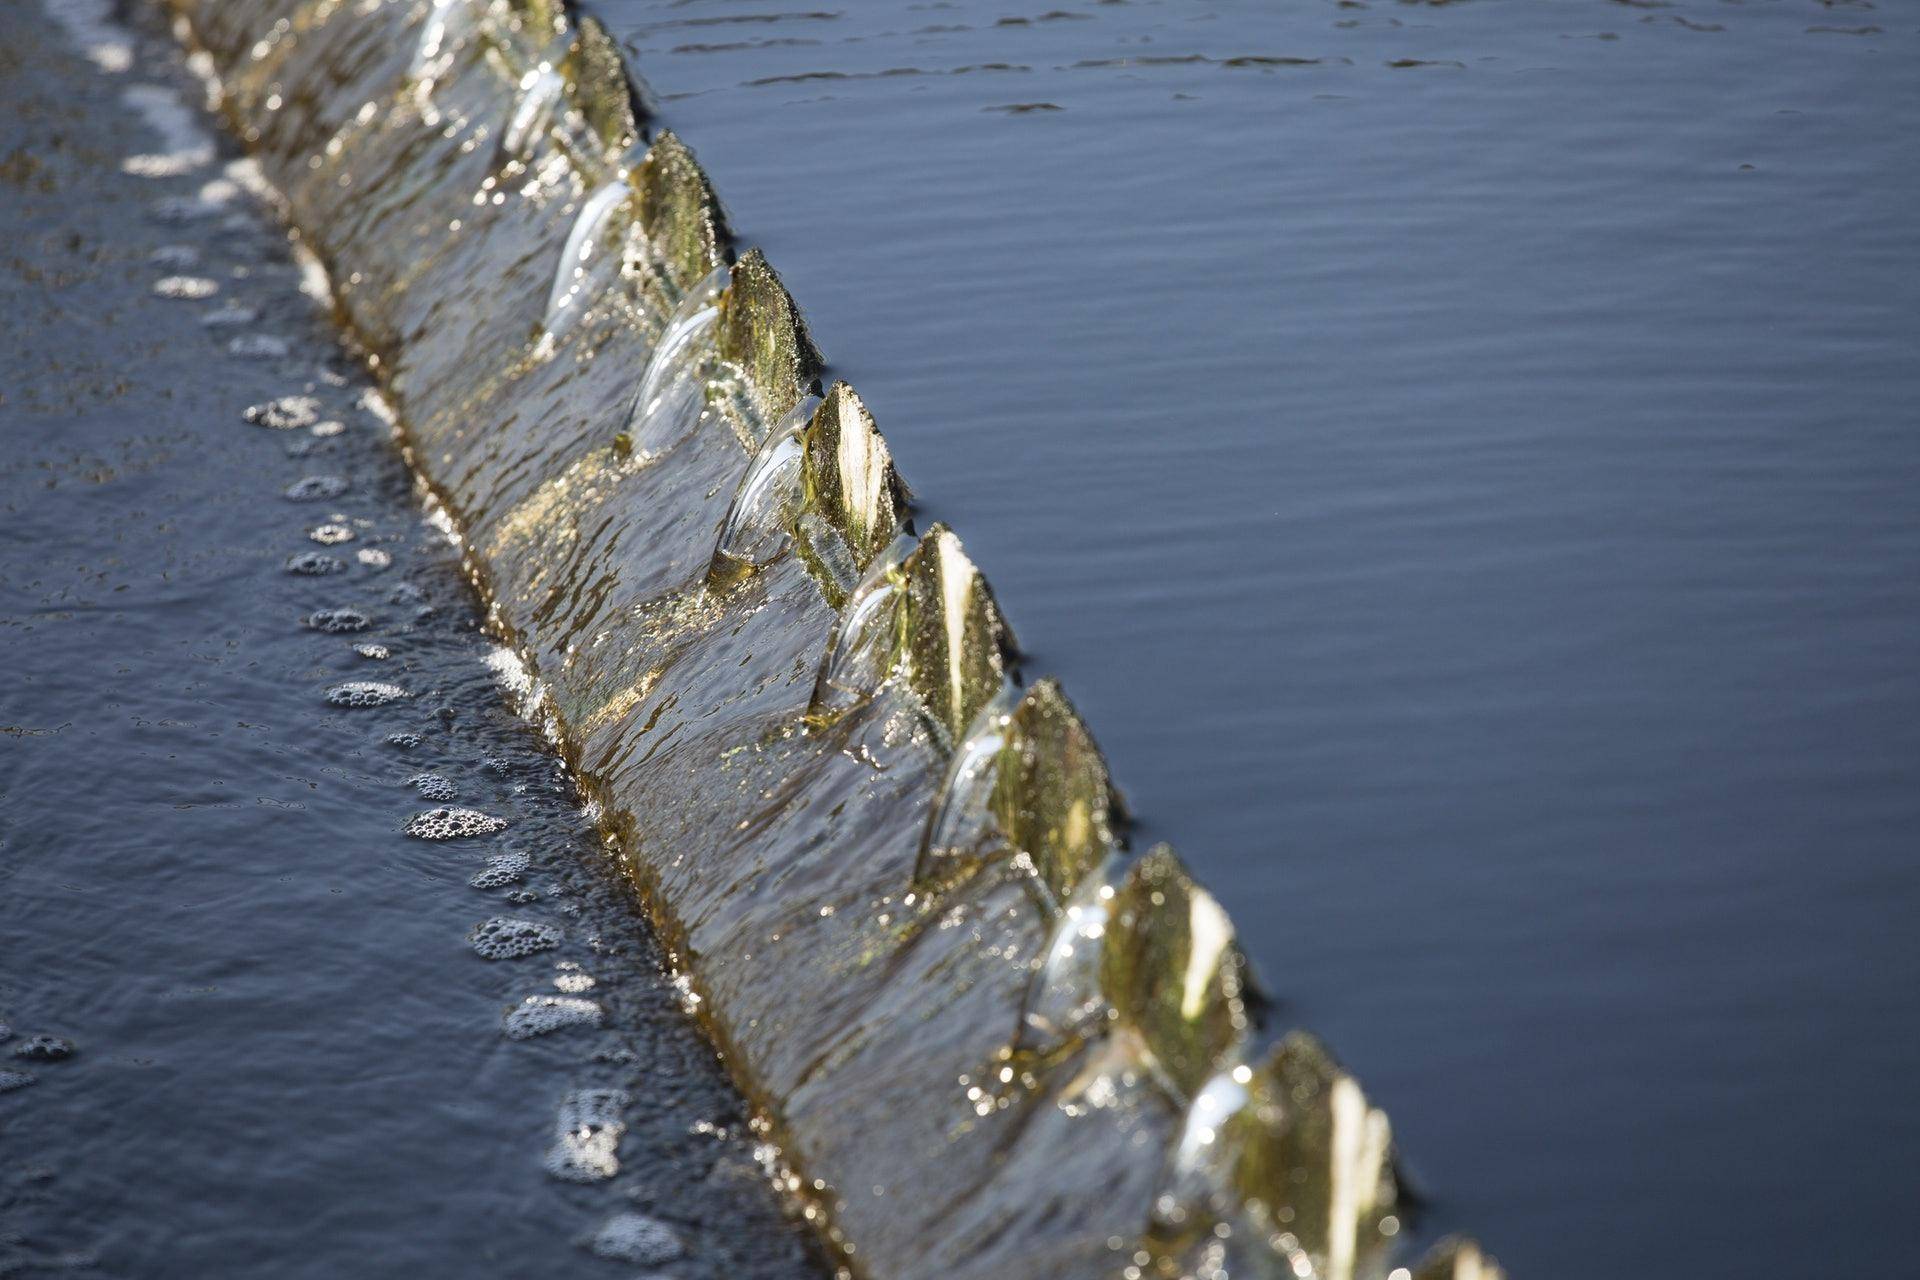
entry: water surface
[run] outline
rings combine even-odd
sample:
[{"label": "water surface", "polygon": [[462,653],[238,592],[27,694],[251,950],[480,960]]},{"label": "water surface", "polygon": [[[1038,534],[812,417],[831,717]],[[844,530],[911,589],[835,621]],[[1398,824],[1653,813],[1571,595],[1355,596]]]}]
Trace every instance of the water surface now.
[{"label": "water surface", "polygon": [[1920,1133],[1912,833],[1920,814],[1919,527],[1920,400],[1920,81],[1911,13],[1820,3],[1103,4],[778,6],[601,0],[593,7],[630,41],[665,120],[697,148],[742,233],[781,269],[834,367],[866,397],[928,516],[952,521],[992,580],[1038,672],[1058,673],[1106,746],[1148,838],[1171,838],[1228,905],[1290,1018],[1325,1034],[1393,1117],[1412,1168],[1444,1217],[1472,1227],[1520,1275],[1850,1273],[1904,1266],[1920,1246],[1901,1192]]}]

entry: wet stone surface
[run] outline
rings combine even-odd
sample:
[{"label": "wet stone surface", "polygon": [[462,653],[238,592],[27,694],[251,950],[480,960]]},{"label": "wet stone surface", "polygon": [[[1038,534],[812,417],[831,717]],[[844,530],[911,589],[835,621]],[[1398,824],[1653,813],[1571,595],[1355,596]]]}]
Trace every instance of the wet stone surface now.
[{"label": "wet stone surface", "polygon": [[[0,658],[9,672],[0,729],[0,1078],[0,1274],[334,1277],[365,1272],[432,1276],[634,1275],[637,1256],[671,1260],[676,1278],[816,1275],[809,1237],[786,1220],[749,1150],[743,1106],[662,974],[660,955],[564,774],[539,738],[505,708],[454,552],[424,521],[383,424],[360,406],[364,380],[300,285],[282,230],[237,192],[208,187],[235,157],[217,145],[125,169],[129,155],[180,151],[129,108],[126,89],[188,87],[172,48],[153,32],[94,31],[92,62],[36,6],[17,5],[0,25],[0,425]],[[467,880],[488,867],[491,840],[421,843],[402,831],[422,802],[407,780],[426,770],[514,830],[521,901],[496,933],[512,958],[485,964],[467,940],[490,914]],[[386,577],[357,559],[320,579],[284,572],[317,520],[280,494],[309,499],[392,557]],[[354,645],[378,646],[405,698],[350,711],[327,703],[367,665]]]}]

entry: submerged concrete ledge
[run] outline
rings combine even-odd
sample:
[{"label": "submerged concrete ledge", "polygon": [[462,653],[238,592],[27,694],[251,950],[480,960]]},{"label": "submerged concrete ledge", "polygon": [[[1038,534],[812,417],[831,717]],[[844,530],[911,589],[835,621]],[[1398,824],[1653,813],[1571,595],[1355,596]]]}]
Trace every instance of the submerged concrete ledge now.
[{"label": "submerged concrete ledge", "polygon": [[880,431],[851,387],[820,385],[824,365],[795,302],[757,249],[735,255],[718,200],[689,148],[664,130],[647,145],[635,82],[603,28],[550,0],[170,0],[216,105],[252,148],[388,392],[410,460],[451,514],[495,624],[536,674],[528,699],[598,804],[613,847],[659,917],[690,995],[785,1155],[783,1181],[857,1274],[879,1277],[1131,1276],[1494,1277],[1499,1270],[1468,1243],[1421,1241],[1402,1201],[1386,1119],[1313,1037],[1270,1025],[1229,917],[1167,847],[1130,851],[1123,808],[1092,734],[1052,680],[1024,684],[1011,627],[952,529],[918,531]]}]

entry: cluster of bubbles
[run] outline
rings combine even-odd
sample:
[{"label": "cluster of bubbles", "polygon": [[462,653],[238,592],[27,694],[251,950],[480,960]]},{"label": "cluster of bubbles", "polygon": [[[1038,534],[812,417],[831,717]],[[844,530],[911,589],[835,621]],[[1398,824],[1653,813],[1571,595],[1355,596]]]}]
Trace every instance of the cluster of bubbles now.
[{"label": "cluster of bubbles", "polygon": [[469,935],[469,941],[476,953],[488,960],[519,959],[560,946],[563,936],[557,927],[541,922],[505,917],[492,917],[475,927]]},{"label": "cluster of bubbles", "polygon": [[304,477],[290,485],[283,493],[289,501],[302,502],[326,500],[339,497],[348,491],[349,485],[345,477],[329,474],[317,474]]},{"label": "cluster of bubbles", "polygon": [[489,890],[505,888],[520,881],[530,864],[529,856],[519,851],[510,851],[506,853],[490,856],[484,868],[473,875],[469,881],[470,886],[482,890]]},{"label": "cluster of bubbles", "polygon": [[599,1182],[613,1177],[619,1172],[618,1145],[626,1130],[623,1114],[631,1099],[625,1090],[610,1088],[591,1088],[571,1091],[563,1098],[556,1123],[556,1137],[544,1160],[548,1173],[559,1180],[580,1183]]},{"label": "cluster of bubbles", "polygon": [[608,1220],[591,1239],[588,1246],[595,1255],[628,1264],[653,1267],[673,1262],[684,1256],[686,1250],[677,1233],[667,1223],[636,1212],[623,1212]]},{"label": "cluster of bubbles", "polygon": [[519,1006],[509,1011],[503,1019],[503,1031],[512,1040],[526,1040],[573,1027],[599,1027],[603,1021],[603,1010],[597,1002],[577,996],[540,996],[527,996]]},{"label": "cluster of bubbles", "polygon": [[285,563],[286,571],[297,576],[327,576],[345,572],[348,567],[346,562],[337,557],[323,552],[310,550],[294,554]]},{"label": "cluster of bubbles", "polygon": [[337,707],[354,708],[368,708],[381,706],[410,696],[407,691],[393,684],[374,681],[349,681],[334,686],[328,689],[325,696],[328,703]]},{"label": "cluster of bubbles", "polygon": [[248,407],[243,415],[247,423],[275,430],[294,430],[311,426],[319,420],[320,404],[316,397],[305,395],[289,395]]},{"label": "cluster of bubbles", "polygon": [[466,808],[442,807],[416,814],[406,825],[404,833],[415,838],[435,841],[488,835],[504,829],[507,824],[504,819]]},{"label": "cluster of bubbles", "polygon": [[355,609],[342,607],[317,610],[306,617],[303,624],[310,629],[332,634],[363,631],[371,624],[367,615]]},{"label": "cluster of bubbles", "polygon": [[429,773],[421,773],[410,777],[406,782],[423,798],[434,801],[445,801],[454,799],[457,794],[457,788],[452,781],[440,775]]}]

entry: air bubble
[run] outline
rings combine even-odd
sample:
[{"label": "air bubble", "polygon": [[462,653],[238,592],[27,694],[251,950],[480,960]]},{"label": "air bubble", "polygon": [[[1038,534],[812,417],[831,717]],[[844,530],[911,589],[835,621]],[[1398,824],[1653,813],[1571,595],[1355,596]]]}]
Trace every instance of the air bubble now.
[{"label": "air bubble", "polygon": [[248,423],[276,430],[291,430],[310,426],[319,419],[320,403],[315,397],[303,395],[289,395],[248,407],[242,414]]},{"label": "air bubble", "polygon": [[412,749],[418,747],[422,740],[418,734],[410,733],[395,733],[390,735],[385,739],[388,744],[400,749]]},{"label": "air bubble", "polygon": [[347,563],[337,557],[319,551],[305,551],[289,557],[285,565],[287,573],[303,576],[325,576],[344,572],[348,567]]},{"label": "air bubble", "polygon": [[556,1125],[556,1139],[544,1161],[551,1176],[566,1182],[589,1183],[613,1178],[619,1171],[618,1146],[626,1128],[622,1115],[630,1099],[624,1090],[599,1088],[572,1091],[563,1098]]},{"label": "air bubble", "polygon": [[529,888],[521,888],[511,891],[505,895],[506,900],[516,905],[526,905],[540,900],[541,894]]},{"label": "air bubble", "polygon": [[527,996],[520,1006],[508,1012],[503,1019],[503,1031],[512,1040],[526,1040],[574,1027],[599,1027],[603,1020],[603,1011],[595,1001],[571,996],[543,996]]},{"label": "air bubble", "polygon": [[627,1212],[618,1214],[601,1227],[589,1244],[590,1251],[601,1257],[633,1265],[656,1266],[674,1261],[686,1255],[685,1246],[670,1226],[660,1220],[637,1213]]},{"label": "air bubble", "polygon": [[531,864],[528,857],[524,852],[513,851],[489,857],[485,868],[470,878],[469,883],[472,887],[483,889],[503,888],[518,881]]},{"label": "air bubble", "polygon": [[418,814],[407,823],[405,833],[419,839],[436,840],[475,837],[494,833],[505,828],[508,823],[503,819],[465,808],[439,808]]},{"label": "air bubble", "polygon": [[28,1038],[13,1048],[13,1056],[32,1061],[53,1062],[70,1058],[76,1051],[76,1047],[70,1040],[47,1034],[38,1034]]},{"label": "air bubble", "polygon": [[406,690],[388,683],[368,681],[352,681],[337,685],[327,690],[326,699],[331,705],[350,708],[367,708],[379,706],[411,696]]},{"label": "air bubble", "polygon": [[344,523],[331,522],[319,525],[308,531],[308,537],[313,541],[322,545],[335,545],[353,540],[356,536],[353,529]]},{"label": "air bubble", "polygon": [[367,615],[351,608],[319,609],[304,618],[304,625],[310,629],[332,634],[363,631],[371,624]]},{"label": "air bubble", "polygon": [[307,476],[296,482],[283,492],[287,499],[299,502],[323,500],[338,497],[347,492],[349,485],[345,478],[335,475],[320,474]]}]

